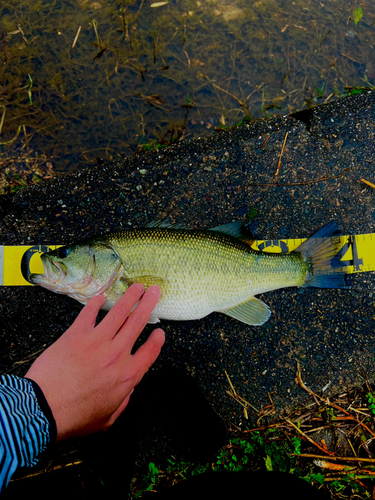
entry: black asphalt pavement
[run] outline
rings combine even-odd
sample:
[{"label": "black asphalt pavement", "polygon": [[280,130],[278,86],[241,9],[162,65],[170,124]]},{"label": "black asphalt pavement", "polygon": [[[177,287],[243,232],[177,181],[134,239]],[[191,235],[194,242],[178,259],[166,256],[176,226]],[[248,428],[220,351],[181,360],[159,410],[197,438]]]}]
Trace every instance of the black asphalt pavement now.
[{"label": "black asphalt pavement", "polygon": [[[333,219],[338,222],[343,234],[373,233],[375,213],[374,201],[375,191],[358,180],[362,177],[375,184],[375,94],[370,92],[340,100],[289,116],[266,119],[178,143],[155,152],[145,152],[111,164],[101,165],[37,184],[1,201],[0,241],[4,245],[71,244],[88,237],[130,227],[140,227],[154,220],[166,217],[192,228],[208,228],[250,216],[250,228],[255,236],[266,239],[306,237]],[[350,385],[362,383],[364,373],[373,380],[375,352],[375,312],[374,273],[353,275],[351,290],[309,289],[282,289],[260,296],[271,307],[272,317],[262,327],[252,327],[220,314],[213,314],[199,321],[178,322],[164,321],[160,324],[166,331],[166,343],[154,368],[174,366],[186,369],[198,382],[204,394],[218,413],[239,427],[247,423],[241,406],[228,396],[227,372],[238,394],[258,409],[273,402],[277,411],[293,406],[305,399],[306,394],[295,382],[297,360],[301,365],[303,378],[307,386],[318,392],[329,383],[325,394],[334,394]],[[67,329],[79,312],[81,306],[73,300],[36,287],[2,287],[1,296],[0,370],[4,373],[24,374],[32,357],[49,345]],[[266,185],[273,182],[286,133],[288,133],[279,173],[279,185]],[[154,327],[148,326],[142,338],[146,338]]]}]

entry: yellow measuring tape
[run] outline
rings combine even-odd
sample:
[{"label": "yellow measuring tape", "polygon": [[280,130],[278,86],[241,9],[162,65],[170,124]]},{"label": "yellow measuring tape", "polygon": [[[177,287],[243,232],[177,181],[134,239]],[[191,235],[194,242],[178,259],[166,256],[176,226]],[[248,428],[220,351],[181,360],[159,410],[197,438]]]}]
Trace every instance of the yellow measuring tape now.
[{"label": "yellow measuring tape", "polygon": [[[55,249],[63,245],[46,246],[42,245],[34,246],[0,246],[0,285],[5,286],[34,286],[28,280],[30,273],[43,273],[44,271],[40,257],[43,252],[47,252]],[[345,273],[352,274],[352,273],[374,271],[375,269],[375,233],[361,235],[339,236],[342,250],[342,256],[339,267],[344,269]],[[289,253],[295,249],[307,239],[282,239],[280,240],[257,240],[251,245],[253,249],[265,252],[282,253]]]}]

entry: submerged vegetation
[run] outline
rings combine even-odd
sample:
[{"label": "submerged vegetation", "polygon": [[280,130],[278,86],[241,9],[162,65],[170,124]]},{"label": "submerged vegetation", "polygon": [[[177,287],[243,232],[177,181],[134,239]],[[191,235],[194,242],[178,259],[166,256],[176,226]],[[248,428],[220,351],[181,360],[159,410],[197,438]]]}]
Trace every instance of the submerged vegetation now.
[{"label": "submerged vegetation", "polygon": [[52,162],[54,171],[68,171],[96,162],[98,158],[113,160],[137,150],[163,145],[248,119],[288,113],[361,89],[372,88],[375,77],[375,60],[371,43],[375,28],[375,8],[370,2],[320,2],[316,0],[259,0],[252,2],[245,0],[175,0],[171,2],[153,2],[149,0],[120,0],[113,2],[98,0],[73,0],[61,2],[9,0],[0,4],[0,152],[8,161],[24,156],[27,150]]}]

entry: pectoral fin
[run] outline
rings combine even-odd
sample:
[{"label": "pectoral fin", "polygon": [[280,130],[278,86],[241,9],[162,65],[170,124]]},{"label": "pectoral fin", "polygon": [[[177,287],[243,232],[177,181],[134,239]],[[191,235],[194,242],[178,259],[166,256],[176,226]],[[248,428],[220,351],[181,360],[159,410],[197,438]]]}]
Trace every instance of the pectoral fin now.
[{"label": "pectoral fin", "polygon": [[269,307],[265,303],[258,299],[254,297],[232,308],[220,311],[221,312],[244,323],[249,325],[258,326],[264,324],[269,318],[271,314]]},{"label": "pectoral fin", "polygon": [[126,277],[122,276],[119,280],[124,283],[128,287],[135,283],[142,283],[146,291],[151,285],[157,285],[162,289],[165,282],[165,279],[163,278],[150,275],[143,275],[145,276],[140,276]]}]

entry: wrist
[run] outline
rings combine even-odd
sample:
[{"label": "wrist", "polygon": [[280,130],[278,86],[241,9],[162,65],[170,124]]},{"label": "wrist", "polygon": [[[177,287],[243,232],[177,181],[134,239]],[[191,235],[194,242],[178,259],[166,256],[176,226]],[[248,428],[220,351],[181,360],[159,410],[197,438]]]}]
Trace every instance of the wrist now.
[{"label": "wrist", "polygon": [[50,429],[49,427],[50,442],[51,444],[56,442],[57,436],[57,431],[56,422],[54,416],[46,398],[42,390],[38,384],[34,380],[27,377],[23,377],[30,382],[32,386],[39,406],[42,412],[47,419],[49,423]]}]

